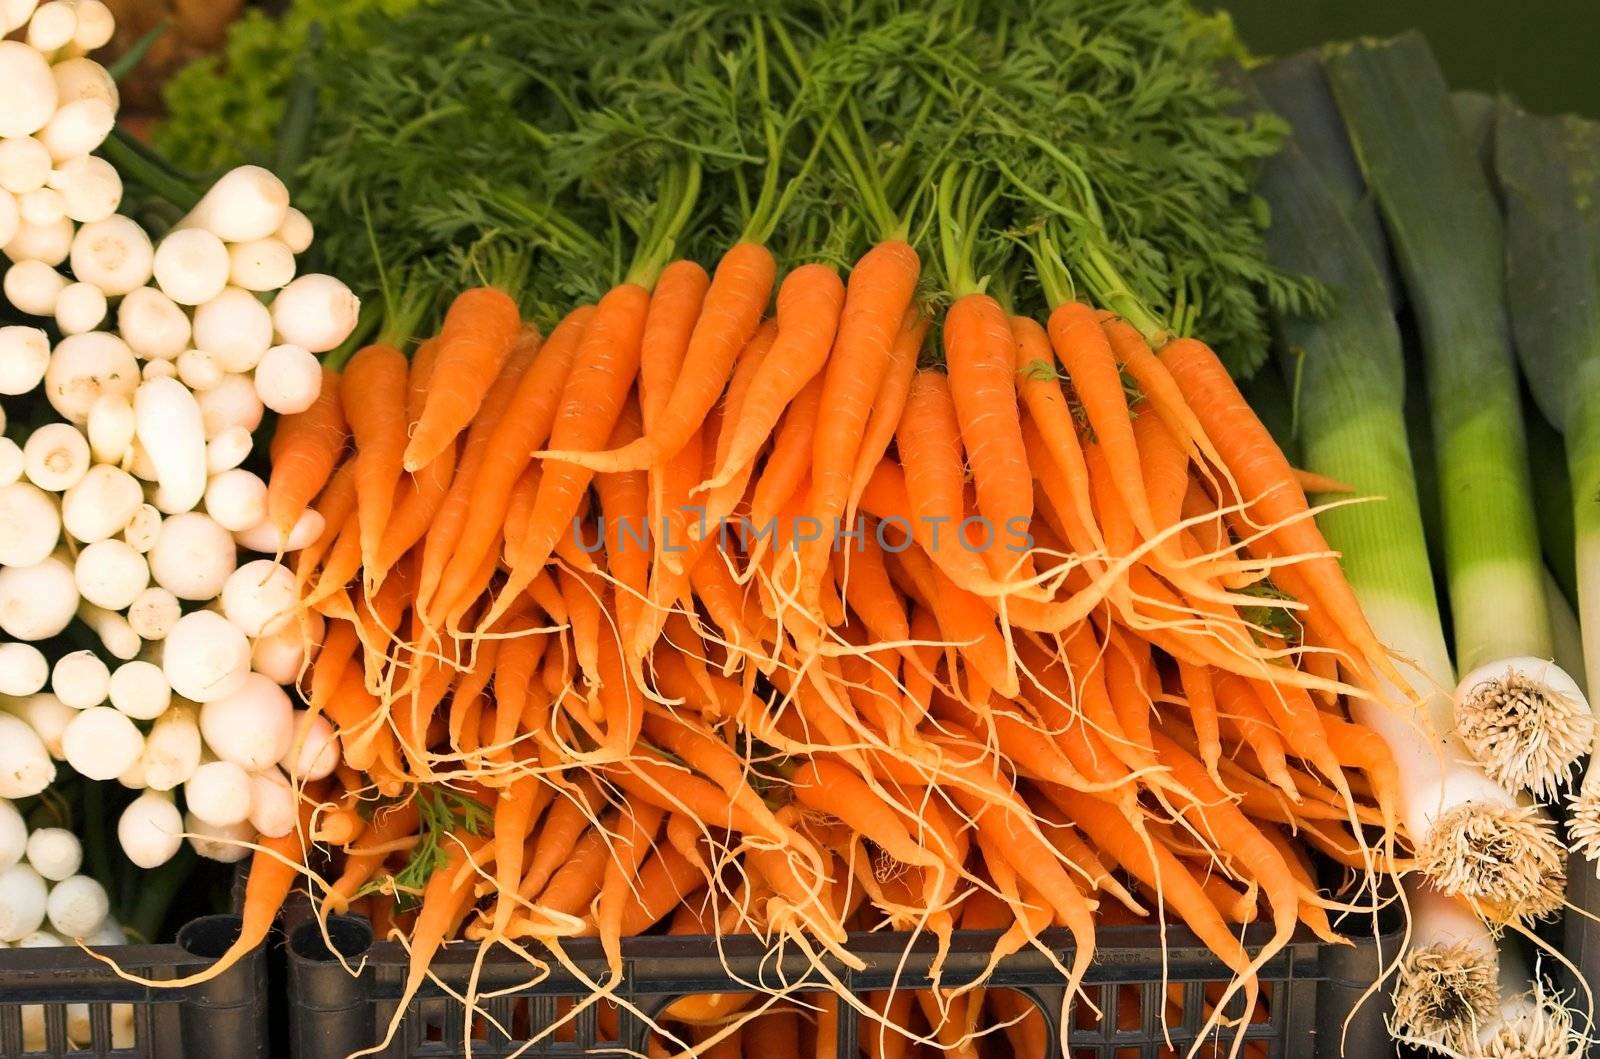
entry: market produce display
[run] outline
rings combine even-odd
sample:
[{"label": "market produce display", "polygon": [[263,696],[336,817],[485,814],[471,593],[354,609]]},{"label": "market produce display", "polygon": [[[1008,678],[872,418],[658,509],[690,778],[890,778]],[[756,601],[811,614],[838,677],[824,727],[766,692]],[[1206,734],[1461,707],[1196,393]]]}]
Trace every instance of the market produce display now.
[{"label": "market produce display", "polygon": [[[0,240],[7,258],[0,323],[0,831],[0,942],[102,946],[123,940],[116,894],[145,871],[175,878],[190,857],[247,863],[239,935],[215,963],[160,988],[212,981],[267,940],[280,915],[361,915],[406,950],[406,978],[370,1049],[390,1049],[447,945],[475,961],[451,1002],[466,1042],[496,1032],[536,1046],[644,1018],[654,1055],[833,1056],[833,1029],[852,1020],[868,1057],[1070,1054],[1067,1036],[1104,1018],[1086,981],[1105,928],[1151,925],[1153,965],[1179,929],[1216,959],[1216,981],[1119,998],[1117,1026],[1199,1025],[1163,1054],[1254,1055],[1288,999],[1265,970],[1298,939],[1336,945],[1405,925],[1370,992],[1396,1040],[1454,1056],[1577,1056],[1587,1044],[1592,1004],[1546,935],[1568,908],[1568,852],[1600,856],[1600,781],[1579,778],[1600,734],[1585,688],[1600,668],[1595,540],[1600,127],[1450,91],[1418,35],[1244,64],[1228,22],[1175,0],[960,5],[711,4],[293,3],[282,25],[252,13],[220,54],[173,80],[158,153],[116,126],[117,76],[88,57],[115,29],[96,0],[12,0],[0,52]],[[630,1001],[629,938],[675,934],[713,951],[736,937],[803,958],[816,978],[683,997],[648,1015]],[[1062,1011],[940,973],[956,941],[976,936],[998,965],[1027,948],[1048,958],[1066,992]],[[840,973],[865,966],[853,938],[931,945],[926,987],[852,992]],[[489,967],[579,974],[587,992],[502,1025]],[[114,828],[123,882],[88,866]],[[574,944],[599,946],[604,974],[580,974]]]}]

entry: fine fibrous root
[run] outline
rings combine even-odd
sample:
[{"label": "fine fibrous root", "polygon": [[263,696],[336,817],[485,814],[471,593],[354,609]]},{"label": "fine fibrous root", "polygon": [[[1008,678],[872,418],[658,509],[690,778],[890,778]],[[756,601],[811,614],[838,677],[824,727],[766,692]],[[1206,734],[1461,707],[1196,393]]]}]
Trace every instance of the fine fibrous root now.
[{"label": "fine fibrous root", "polygon": [[1394,995],[1393,1029],[1397,1036],[1457,1051],[1466,1051],[1476,1044],[1477,1030],[1493,1015],[1499,1000],[1495,965],[1478,948],[1464,944],[1424,947],[1411,950],[1402,962]]},{"label": "fine fibrous root", "polygon": [[1563,904],[1566,856],[1549,819],[1536,808],[1515,808],[1471,802],[1455,807],[1438,818],[1416,850],[1416,866],[1442,892],[1456,895],[1483,906],[1485,912],[1505,921],[1547,917]]},{"label": "fine fibrous root", "polygon": [[1490,776],[1511,791],[1526,790],[1547,800],[1571,777],[1574,766],[1590,750],[1596,722],[1587,702],[1560,670],[1541,662],[1537,669],[1513,659],[1485,673],[1481,670],[1462,681],[1456,708],[1457,731]]}]

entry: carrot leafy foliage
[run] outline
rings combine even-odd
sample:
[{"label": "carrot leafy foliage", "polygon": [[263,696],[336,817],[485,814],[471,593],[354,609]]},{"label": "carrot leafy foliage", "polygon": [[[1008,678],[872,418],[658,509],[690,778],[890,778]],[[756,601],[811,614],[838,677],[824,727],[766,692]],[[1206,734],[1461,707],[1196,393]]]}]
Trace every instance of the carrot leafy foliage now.
[{"label": "carrot leafy foliage", "polygon": [[[936,206],[941,178],[953,172],[982,192],[962,286],[1001,276],[1027,292],[1038,240],[1046,241],[1072,294],[1112,307],[1147,328],[1200,334],[1242,375],[1265,359],[1267,306],[1303,310],[1319,300],[1314,285],[1271,268],[1262,249],[1265,211],[1251,189],[1256,164],[1276,151],[1286,131],[1275,117],[1246,113],[1218,67],[1240,52],[1226,17],[1200,15],[1186,0],[802,1],[751,4],[726,0],[602,0],[579,4],[528,4],[515,0],[452,0],[369,14],[352,33],[360,49],[323,48],[312,66],[321,103],[295,190],[319,224],[321,262],[361,288],[376,289],[372,251],[361,217],[365,204],[387,263],[433,276],[441,288],[460,282],[463,264],[486,242],[508,241],[532,263],[523,307],[544,320],[598,294],[662,251],[711,263],[738,237],[763,238],[787,266],[811,259],[846,264],[887,233],[908,237],[926,262],[930,297],[947,295]],[[665,238],[658,218],[690,185],[696,189],[684,223]],[[1015,310],[1039,314],[1043,303],[1022,301]]]}]

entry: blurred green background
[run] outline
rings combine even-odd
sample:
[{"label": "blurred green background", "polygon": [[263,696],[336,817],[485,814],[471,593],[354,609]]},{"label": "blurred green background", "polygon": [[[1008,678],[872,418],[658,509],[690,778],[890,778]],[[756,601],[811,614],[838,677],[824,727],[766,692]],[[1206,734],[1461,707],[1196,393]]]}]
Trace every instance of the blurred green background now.
[{"label": "blurred green background", "polygon": [[1231,10],[1242,37],[1257,55],[1284,55],[1324,41],[1393,34],[1415,26],[1427,35],[1453,87],[1510,92],[1531,110],[1542,112],[1576,112],[1600,118],[1600,0],[1280,0],[1209,0],[1204,6]]}]

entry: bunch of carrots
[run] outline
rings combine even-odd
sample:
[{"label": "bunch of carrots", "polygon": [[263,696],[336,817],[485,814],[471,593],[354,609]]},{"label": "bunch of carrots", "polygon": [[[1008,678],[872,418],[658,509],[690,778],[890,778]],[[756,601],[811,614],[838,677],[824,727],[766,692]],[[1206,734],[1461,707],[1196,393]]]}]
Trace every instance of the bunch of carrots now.
[{"label": "bunch of carrots", "polygon": [[[611,974],[542,1034],[557,1035],[584,1006],[615,1004],[625,938],[647,932],[757,936],[853,967],[849,932],[890,929],[934,937],[942,954],[957,929],[997,930],[996,961],[1063,926],[1074,944],[1059,973],[1077,993],[1103,922],[1182,922],[1216,954],[1232,981],[1207,1003],[1206,1034],[1230,1027],[1236,1055],[1248,1023],[1221,1012],[1261,1011],[1257,971],[1302,927],[1336,942],[1330,912],[1374,910],[1379,879],[1399,869],[1395,764],[1382,741],[1346,714],[1347,698],[1399,680],[1316,527],[1300,481],[1208,346],[1060,296],[1045,321],[1015,315],[978,284],[955,282],[942,311],[917,297],[922,261],[906,241],[881,240],[847,271],[806,263],[783,275],[761,242],[736,243],[710,273],[682,259],[568,313],[546,336],[523,321],[511,295],[490,285],[465,291],[409,357],[399,340],[375,342],[328,369],[317,405],[278,424],[267,508],[284,534],[314,510],[325,530],[294,557],[313,656],[300,691],[338,730],[344,761],[325,787],[306,792],[303,832],[263,845],[250,874],[245,949],[304,871],[317,880],[322,914],[358,910],[409,944],[414,993],[441,944],[459,937],[530,960],[565,960],[564,939],[598,937]],[[824,1023],[854,1010],[873,1023],[871,1055],[977,1054],[983,1034],[1038,1034],[1041,1026],[976,989],[937,988],[856,1001],[824,997],[806,1017]],[[671,1054],[784,1055],[756,1045],[799,1009],[756,994],[685,998],[655,1028]],[[1355,873],[1354,891],[1330,897],[1308,848]],[[1242,947],[1238,927],[1259,919],[1273,929],[1257,952]],[[306,869],[307,838],[334,854],[327,871]],[[1047,294],[1067,288],[1040,257]]]}]

